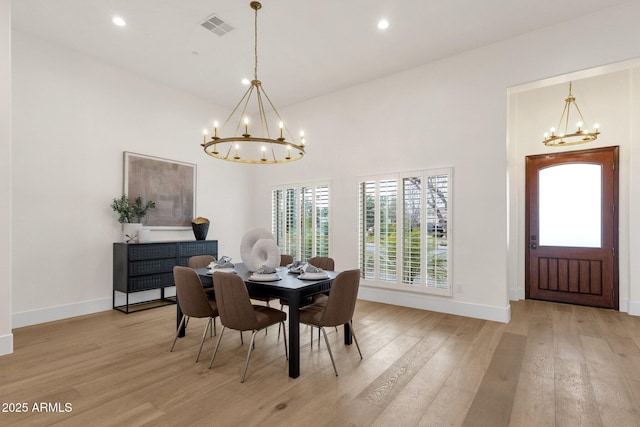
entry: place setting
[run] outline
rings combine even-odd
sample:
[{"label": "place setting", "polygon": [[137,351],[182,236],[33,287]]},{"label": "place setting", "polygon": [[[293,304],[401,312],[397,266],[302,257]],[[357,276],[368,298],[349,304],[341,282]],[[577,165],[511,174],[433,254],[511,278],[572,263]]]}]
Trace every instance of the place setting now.
[{"label": "place setting", "polygon": [[210,275],[217,271],[220,272],[237,274],[237,271],[235,270],[235,266],[231,261],[231,257],[226,256],[222,256],[216,261],[210,263],[207,267],[207,274]]},{"label": "place setting", "polygon": [[326,279],[329,277],[328,273],[320,268],[314,266],[308,263],[306,263],[299,261],[297,261],[290,265],[288,269],[288,273],[298,275],[298,279],[303,280],[319,280]]},{"label": "place setting", "polygon": [[281,277],[277,273],[277,268],[263,266],[251,274],[248,279],[250,281],[268,282],[277,281],[281,280]]}]

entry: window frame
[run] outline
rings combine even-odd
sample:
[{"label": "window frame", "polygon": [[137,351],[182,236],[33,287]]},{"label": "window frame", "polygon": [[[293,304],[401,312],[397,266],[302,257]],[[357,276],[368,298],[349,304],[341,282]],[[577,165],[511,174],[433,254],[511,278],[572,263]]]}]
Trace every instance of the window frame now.
[{"label": "window frame", "polygon": [[[358,262],[361,268],[361,283],[365,286],[451,297],[453,293],[453,223],[453,167],[447,167],[387,174],[358,177]],[[446,286],[440,282],[429,286],[427,280],[428,259],[435,257],[434,263],[438,263],[436,251],[427,252],[429,228],[428,219],[434,220],[433,213],[429,217],[429,190],[427,186],[429,177],[446,175],[446,209],[445,214],[446,240],[439,240],[439,250],[446,248],[446,257],[444,261],[446,274]],[[419,234],[420,238],[420,269],[419,280],[409,283],[405,282],[406,267],[405,258],[405,190],[404,183],[407,178],[420,178]],[[395,180],[396,189],[395,212],[395,280],[381,277],[380,259],[381,249],[381,223],[380,182]],[[365,268],[366,256],[372,252],[367,250],[366,240],[370,233],[364,231],[366,219],[366,197],[363,193],[363,183],[369,183],[368,190],[374,182],[374,193],[373,270],[369,269],[370,261]],[[437,239],[438,229],[434,223],[433,232]],[[436,268],[442,268],[439,264]]]},{"label": "window frame", "polygon": [[[292,255],[295,260],[306,261],[313,256],[329,256],[332,244],[331,229],[332,220],[331,215],[331,188],[330,181],[319,181],[276,185],[271,187],[272,231],[281,253]],[[323,201],[327,204],[326,227],[327,237],[325,242],[319,242],[322,232],[319,228],[322,221],[318,221],[319,215],[318,205]],[[311,252],[307,251],[304,233],[305,221],[309,221],[311,229]],[[289,208],[286,197],[280,196],[276,201],[276,194],[286,194],[293,191],[295,203],[295,213]],[[305,192],[310,190],[311,218],[305,213]],[[291,224],[286,224],[287,216],[290,212],[294,218],[296,230],[294,240],[290,230]],[[320,194],[324,198],[319,199]],[[326,253],[322,251],[326,248]]]}]

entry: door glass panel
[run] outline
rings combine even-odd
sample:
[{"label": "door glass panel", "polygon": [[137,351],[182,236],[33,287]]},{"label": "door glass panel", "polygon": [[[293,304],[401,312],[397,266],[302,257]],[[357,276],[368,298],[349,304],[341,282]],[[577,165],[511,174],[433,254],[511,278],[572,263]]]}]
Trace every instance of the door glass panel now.
[{"label": "door glass panel", "polygon": [[602,166],[597,164],[564,164],[540,170],[538,175],[539,193],[539,244],[545,246],[592,247],[601,247],[602,185]]}]

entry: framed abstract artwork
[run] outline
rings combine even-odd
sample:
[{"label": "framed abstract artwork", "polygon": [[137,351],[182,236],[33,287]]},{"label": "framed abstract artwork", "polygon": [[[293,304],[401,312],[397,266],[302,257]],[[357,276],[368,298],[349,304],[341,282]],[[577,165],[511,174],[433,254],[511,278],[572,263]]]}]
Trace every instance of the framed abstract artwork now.
[{"label": "framed abstract artwork", "polygon": [[124,187],[123,192],[132,200],[139,196],[145,201],[155,201],[156,209],[151,209],[144,219],[144,226],[157,229],[191,229],[191,222],[195,216],[196,208],[196,189],[197,165],[189,163],[155,157],[128,152],[124,152]]}]

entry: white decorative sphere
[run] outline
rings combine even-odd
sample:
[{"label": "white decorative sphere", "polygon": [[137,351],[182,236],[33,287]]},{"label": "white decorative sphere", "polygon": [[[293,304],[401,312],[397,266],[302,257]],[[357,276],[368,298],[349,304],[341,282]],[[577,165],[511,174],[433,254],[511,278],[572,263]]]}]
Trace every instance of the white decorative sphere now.
[{"label": "white decorative sphere", "polygon": [[263,228],[254,228],[245,233],[241,240],[241,244],[240,251],[242,260],[248,270],[252,272],[256,271],[262,267],[269,267],[276,268],[280,263],[280,251],[271,232]]}]

